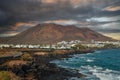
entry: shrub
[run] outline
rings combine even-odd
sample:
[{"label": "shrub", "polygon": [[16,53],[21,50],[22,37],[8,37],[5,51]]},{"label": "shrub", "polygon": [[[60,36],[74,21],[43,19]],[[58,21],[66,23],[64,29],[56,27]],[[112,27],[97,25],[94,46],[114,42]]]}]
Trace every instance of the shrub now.
[{"label": "shrub", "polygon": [[1,71],[0,74],[0,80],[20,80],[20,78],[16,76],[16,75],[11,72],[3,71]]},{"label": "shrub", "polygon": [[29,61],[33,59],[33,58],[30,54],[26,53],[24,53],[21,57],[20,59],[23,60]]}]

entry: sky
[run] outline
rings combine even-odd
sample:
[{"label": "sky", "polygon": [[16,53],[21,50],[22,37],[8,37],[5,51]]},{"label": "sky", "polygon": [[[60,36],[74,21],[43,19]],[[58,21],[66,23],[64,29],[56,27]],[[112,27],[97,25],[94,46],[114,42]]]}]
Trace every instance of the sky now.
[{"label": "sky", "polygon": [[120,40],[120,36],[119,38],[120,32],[120,0],[0,0],[0,37],[6,37],[15,35],[29,28],[41,23],[53,23],[65,25],[75,25],[78,27],[88,27],[103,34]]}]

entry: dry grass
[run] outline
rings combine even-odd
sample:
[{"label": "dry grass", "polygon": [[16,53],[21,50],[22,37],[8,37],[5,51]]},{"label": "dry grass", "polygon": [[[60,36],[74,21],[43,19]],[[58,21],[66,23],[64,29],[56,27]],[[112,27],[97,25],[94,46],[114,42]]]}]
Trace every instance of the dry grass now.
[{"label": "dry grass", "polygon": [[24,53],[20,58],[20,60],[29,61],[30,61],[34,58],[28,53]]},{"label": "dry grass", "polygon": [[15,66],[27,65],[28,62],[27,61],[19,60],[11,60],[11,61],[4,63],[3,66],[7,66],[11,68],[13,68]]},{"label": "dry grass", "polygon": [[20,52],[16,51],[9,50],[3,49],[5,50],[0,50],[0,57],[12,56],[15,55],[20,54]]},{"label": "dry grass", "polygon": [[16,76],[14,73],[6,71],[0,71],[0,80],[21,80],[20,77]]},{"label": "dry grass", "polygon": [[0,51],[0,56],[9,56],[13,53],[11,51]]},{"label": "dry grass", "polygon": [[64,54],[68,52],[67,50],[54,50],[54,52],[52,53],[57,54]]},{"label": "dry grass", "polygon": [[38,55],[45,55],[49,53],[45,52],[36,52],[33,54]]}]

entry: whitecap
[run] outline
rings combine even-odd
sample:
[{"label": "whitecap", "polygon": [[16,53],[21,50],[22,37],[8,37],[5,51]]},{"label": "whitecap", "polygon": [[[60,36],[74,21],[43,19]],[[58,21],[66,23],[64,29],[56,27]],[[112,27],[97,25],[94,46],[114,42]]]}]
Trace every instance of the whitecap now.
[{"label": "whitecap", "polygon": [[[94,66],[92,67],[88,65],[89,66],[81,66],[80,71],[81,72],[84,74],[88,75],[86,76],[91,76],[91,78],[95,76],[97,77],[95,78],[99,78],[101,80],[120,80],[120,72],[108,69],[104,69],[101,67]],[[90,79],[88,80],[93,80],[91,79]],[[92,73],[92,74],[91,75],[91,73]]]},{"label": "whitecap", "polygon": [[89,59],[85,60],[88,62],[93,62],[95,60]]},{"label": "whitecap", "polygon": [[88,53],[85,55],[90,55],[94,53]]}]

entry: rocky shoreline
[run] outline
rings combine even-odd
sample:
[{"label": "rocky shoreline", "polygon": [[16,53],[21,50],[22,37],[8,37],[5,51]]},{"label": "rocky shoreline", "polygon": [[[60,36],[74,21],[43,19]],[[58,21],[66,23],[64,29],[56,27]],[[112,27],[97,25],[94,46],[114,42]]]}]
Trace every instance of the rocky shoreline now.
[{"label": "rocky shoreline", "polygon": [[[67,80],[71,77],[82,77],[86,76],[80,73],[76,70],[67,70],[63,68],[61,68],[56,65],[52,63],[49,62],[56,59],[60,59],[70,57],[69,55],[77,54],[81,54],[91,52],[93,52],[93,50],[83,50],[79,51],[67,50],[68,51],[64,50],[56,50],[52,52],[46,52],[48,53],[47,55],[45,51],[45,54],[41,54],[41,55],[37,53],[38,54],[33,53],[35,52],[31,53],[28,52],[23,54],[30,54],[26,56],[28,57],[23,56],[23,55],[19,57],[10,59],[5,62],[4,63],[0,65],[0,71],[11,71],[15,74],[21,78],[21,80]],[[10,63],[11,65],[12,61],[13,63],[10,67],[8,64]],[[10,62],[11,60],[11,63]]]}]

